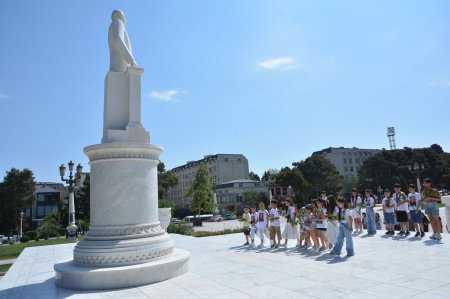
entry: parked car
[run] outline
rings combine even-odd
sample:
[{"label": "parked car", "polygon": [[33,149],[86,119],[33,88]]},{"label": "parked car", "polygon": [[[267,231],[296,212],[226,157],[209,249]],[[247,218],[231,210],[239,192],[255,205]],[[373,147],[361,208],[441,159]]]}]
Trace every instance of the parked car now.
[{"label": "parked car", "polygon": [[8,239],[6,236],[2,235],[0,235],[0,244],[6,243]]},{"label": "parked car", "polygon": [[182,221],[175,217],[172,217],[170,221],[172,223],[178,223]]},{"label": "parked car", "polygon": [[225,220],[233,220],[237,219],[237,216],[233,214],[226,214],[221,217]]},{"label": "parked car", "polygon": [[441,189],[442,194],[440,195],[445,195],[443,196],[448,195],[449,195],[449,191],[446,189]]},{"label": "parked car", "polygon": [[220,215],[214,215],[213,217],[209,219],[209,222],[219,222],[223,220],[222,216]]}]

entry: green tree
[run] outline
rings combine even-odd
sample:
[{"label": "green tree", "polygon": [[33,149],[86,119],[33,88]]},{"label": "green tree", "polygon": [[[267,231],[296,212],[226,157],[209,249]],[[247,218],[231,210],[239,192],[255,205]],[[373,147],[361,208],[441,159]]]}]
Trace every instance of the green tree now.
[{"label": "green tree", "polygon": [[193,197],[190,207],[191,211],[199,215],[203,212],[212,212],[215,208],[214,204],[213,195],[212,185],[208,168],[206,164],[202,162],[199,166],[193,183],[188,189],[185,194],[185,197]]},{"label": "green tree", "polygon": [[254,180],[259,181],[261,180],[259,176],[255,173],[252,171],[250,171],[249,176],[250,180]]},{"label": "green tree", "polygon": [[392,188],[393,184],[397,183],[401,184],[404,190],[410,182],[416,184],[416,175],[409,167],[414,163],[423,164],[424,168],[420,175],[422,178],[429,177],[438,188],[450,187],[450,154],[444,152],[439,145],[434,144],[427,148],[418,148],[414,149],[406,147],[404,149],[392,150],[385,150],[365,160],[359,171],[359,184],[360,188],[367,188],[375,191],[378,186],[385,188]]},{"label": "green tree", "polygon": [[39,236],[44,238],[47,239],[54,236],[59,236],[59,231],[61,231],[62,227],[58,219],[58,214],[56,210],[53,210],[43,218],[43,220],[41,224],[38,228],[38,232]]},{"label": "green tree", "polygon": [[166,172],[164,163],[160,161],[157,167],[158,177],[158,198],[159,200],[163,199],[164,196],[169,188],[174,187],[178,184],[178,177],[174,175],[174,174],[170,172]]},{"label": "green tree", "polygon": [[8,232],[11,230],[19,231],[20,213],[32,204],[35,199],[35,183],[32,171],[28,169],[20,170],[13,168],[6,174],[2,183],[0,183],[0,231]]},{"label": "green tree", "polygon": [[293,168],[285,167],[280,170],[280,172],[275,176],[276,180],[276,183],[282,186],[286,187],[291,186],[294,193],[295,196],[295,194],[299,195],[303,189],[305,185],[306,182],[300,169],[295,167]]},{"label": "green tree", "polygon": [[259,202],[263,202],[267,206],[269,202],[269,199],[268,192],[263,192],[261,191],[259,192],[255,190],[248,190],[242,193],[243,197],[242,205],[245,207],[245,206],[249,207],[254,205],[258,207]]},{"label": "green tree", "polygon": [[262,181],[270,181],[274,179],[275,177],[279,172],[279,170],[275,169],[270,169],[264,172],[262,177],[261,178]]},{"label": "green tree", "polygon": [[83,180],[83,184],[77,192],[75,192],[75,207],[76,219],[85,220],[89,222],[90,218],[90,175],[87,175],[84,181]]},{"label": "green tree", "polygon": [[343,183],[343,177],[338,172],[333,164],[327,159],[321,156],[312,156],[303,161],[293,163],[293,169],[300,171],[304,179],[303,183],[301,186],[300,194],[303,199],[311,199],[319,196],[322,190],[326,190],[329,194],[338,192],[342,189]]}]

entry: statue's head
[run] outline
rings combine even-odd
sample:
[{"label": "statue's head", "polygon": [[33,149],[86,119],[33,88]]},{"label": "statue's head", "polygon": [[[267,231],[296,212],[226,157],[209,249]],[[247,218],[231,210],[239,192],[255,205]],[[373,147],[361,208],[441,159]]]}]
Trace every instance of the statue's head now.
[{"label": "statue's head", "polygon": [[112,20],[117,20],[117,19],[121,20],[125,25],[126,21],[125,16],[123,12],[119,10],[115,10],[113,11],[111,16]]}]

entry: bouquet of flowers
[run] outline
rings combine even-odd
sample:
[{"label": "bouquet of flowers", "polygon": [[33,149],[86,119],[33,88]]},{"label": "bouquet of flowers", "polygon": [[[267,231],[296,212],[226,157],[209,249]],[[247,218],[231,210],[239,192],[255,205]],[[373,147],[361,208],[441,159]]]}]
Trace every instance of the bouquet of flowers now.
[{"label": "bouquet of flowers", "polygon": [[297,218],[301,219],[307,217],[308,215],[304,209],[301,209],[297,211]]},{"label": "bouquet of flowers", "polygon": [[337,215],[329,214],[327,216],[329,220],[339,220],[339,217]]},{"label": "bouquet of flowers", "polygon": [[398,205],[404,204],[404,203],[408,202],[408,200],[406,194],[402,192],[403,193],[400,193],[397,197]]},{"label": "bouquet of flowers", "polygon": [[361,209],[365,207],[365,203],[363,202],[359,203],[356,205],[360,208],[358,209]]},{"label": "bouquet of flowers", "polygon": [[322,221],[325,217],[325,215],[323,211],[321,210],[323,209],[315,209],[314,214],[315,214],[314,221],[318,223],[322,223],[324,221]]},{"label": "bouquet of flowers", "polygon": [[389,207],[393,206],[391,204],[391,197],[387,197],[386,199],[386,203],[385,206],[389,208]]}]

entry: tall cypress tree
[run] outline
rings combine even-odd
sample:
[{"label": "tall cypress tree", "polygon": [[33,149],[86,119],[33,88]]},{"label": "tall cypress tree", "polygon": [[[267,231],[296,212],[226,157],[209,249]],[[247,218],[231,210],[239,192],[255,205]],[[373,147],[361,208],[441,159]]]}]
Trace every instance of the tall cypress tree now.
[{"label": "tall cypress tree", "polygon": [[212,212],[214,209],[213,195],[212,184],[209,171],[207,166],[203,161],[200,165],[195,177],[194,183],[188,189],[185,194],[186,197],[193,196],[193,199],[190,206],[191,211],[199,215],[203,212]]}]

